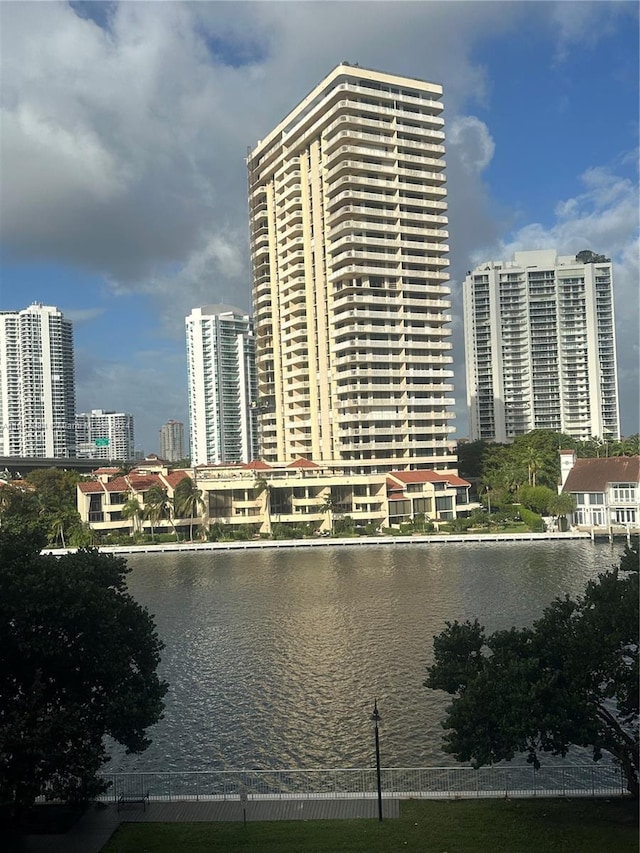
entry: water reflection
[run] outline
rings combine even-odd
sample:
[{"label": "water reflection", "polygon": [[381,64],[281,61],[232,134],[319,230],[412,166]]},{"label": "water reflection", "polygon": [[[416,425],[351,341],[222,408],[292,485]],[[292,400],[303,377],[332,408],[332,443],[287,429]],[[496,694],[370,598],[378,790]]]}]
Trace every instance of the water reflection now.
[{"label": "water reflection", "polygon": [[538,544],[393,546],[364,548],[327,548],[311,550],[142,555],[130,558],[129,586],[135,597],[155,615],[159,632],[166,644],[161,669],[170,684],[165,717],[152,732],[154,743],[142,757],[116,755],[110,769],[185,770],[291,767],[372,766],[373,744],[369,720],[373,696],[377,696],[383,720],[382,745],[384,766],[413,766],[455,763],[442,753],[440,721],[447,698],[421,687],[431,655],[432,638],[448,620],[479,617],[489,631],[532,622],[555,595],[579,594],[587,580],[616,562],[619,549],[583,542]]}]

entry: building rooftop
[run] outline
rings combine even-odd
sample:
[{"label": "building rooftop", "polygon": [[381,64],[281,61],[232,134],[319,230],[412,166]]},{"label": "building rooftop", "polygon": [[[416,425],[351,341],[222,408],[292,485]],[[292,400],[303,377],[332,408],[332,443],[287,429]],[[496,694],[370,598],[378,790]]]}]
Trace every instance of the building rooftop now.
[{"label": "building rooftop", "polygon": [[577,460],[569,474],[563,488],[563,492],[605,492],[609,483],[640,483],[640,456],[633,457],[583,458]]}]

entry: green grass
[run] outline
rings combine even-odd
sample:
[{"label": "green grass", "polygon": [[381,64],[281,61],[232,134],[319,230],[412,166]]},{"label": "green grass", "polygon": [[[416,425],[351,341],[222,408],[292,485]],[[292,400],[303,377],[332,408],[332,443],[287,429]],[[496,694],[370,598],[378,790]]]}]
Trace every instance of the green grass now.
[{"label": "green grass", "polygon": [[306,821],[250,823],[245,827],[240,823],[133,823],[121,825],[102,853],[207,853],[214,850],[226,853],[395,853],[401,851],[434,853],[590,853],[636,853],[638,846],[638,804],[628,799],[558,799],[527,800],[408,801],[401,803],[399,819],[388,819],[381,824],[374,820]]}]

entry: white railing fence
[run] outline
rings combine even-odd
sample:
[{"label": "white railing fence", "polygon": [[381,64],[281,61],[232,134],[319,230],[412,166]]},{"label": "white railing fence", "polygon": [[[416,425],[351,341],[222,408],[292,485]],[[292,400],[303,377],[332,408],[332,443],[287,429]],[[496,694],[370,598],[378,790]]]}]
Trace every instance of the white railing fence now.
[{"label": "white railing fence", "polygon": [[[110,784],[101,799],[106,802],[116,801],[121,794],[126,799],[135,798],[148,793],[151,801],[186,801],[238,799],[242,793],[253,799],[330,798],[377,797],[377,778],[375,768],[302,770],[255,770],[175,772],[103,773],[102,778]],[[588,796],[621,795],[627,792],[621,768],[612,765],[582,764],[542,768],[537,771],[530,766],[484,767],[477,770],[469,767],[437,768],[383,768],[380,773],[383,797],[446,798],[548,796]]]}]

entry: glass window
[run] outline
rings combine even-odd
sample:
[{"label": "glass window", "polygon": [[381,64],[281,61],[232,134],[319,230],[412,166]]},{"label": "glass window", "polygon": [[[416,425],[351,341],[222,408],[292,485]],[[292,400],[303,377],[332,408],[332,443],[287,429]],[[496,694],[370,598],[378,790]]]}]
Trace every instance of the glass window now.
[{"label": "glass window", "polygon": [[622,503],[632,502],[635,500],[636,490],[635,485],[630,483],[622,483],[618,484],[613,484],[612,489],[612,497],[614,502],[624,502]]}]

